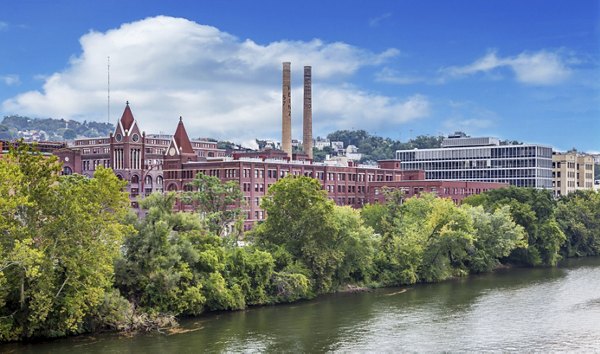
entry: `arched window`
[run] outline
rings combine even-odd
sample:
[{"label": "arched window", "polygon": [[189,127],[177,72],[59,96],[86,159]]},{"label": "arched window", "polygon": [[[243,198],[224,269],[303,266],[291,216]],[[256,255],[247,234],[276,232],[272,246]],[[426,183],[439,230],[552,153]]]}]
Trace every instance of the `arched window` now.
[{"label": "arched window", "polygon": [[167,189],[169,191],[177,191],[177,185],[173,183],[169,185]]},{"label": "arched window", "polygon": [[151,188],[152,186],[152,176],[148,175],[145,178],[145,182],[144,182],[147,188]]},{"label": "arched window", "polygon": [[161,176],[157,176],[156,181],[156,182],[158,186],[162,186],[163,184],[163,177]]},{"label": "arched window", "polygon": [[131,183],[134,184],[140,183],[139,182],[139,177],[137,175],[133,175],[131,179]]},{"label": "arched window", "polygon": [[72,169],[68,166],[64,166],[62,173],[64,175],[71,175],[73,173]]},{"label": "arched window", "polygon": [[119,180],[123,180],[123,177],[119,174],[116,175],[116,176]]}]

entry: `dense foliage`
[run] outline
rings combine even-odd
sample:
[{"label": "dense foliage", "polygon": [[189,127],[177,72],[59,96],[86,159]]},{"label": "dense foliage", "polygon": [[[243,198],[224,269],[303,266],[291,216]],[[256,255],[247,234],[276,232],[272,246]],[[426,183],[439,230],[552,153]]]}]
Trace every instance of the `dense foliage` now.
[{"label": "dense foliage", "polygon": [[113,260],[118,256],[123,234],[129,229],[122,221],[128,210],[128,196],[120,190],[124,187],[123,182],[117,179],[111,170],[99,168],[92,179],[76,175],[58,177],[60,167],[55,158],[47,158],[30,150],[26,145],[21,145],[18,151],[12,151],[0,160],[0,277],[0,340],[10,340],[40,336],[56,336],[86,331],[86,322],[97,310],[112,287],[113,271]]},{"label": "dense foliage", "polygon": [[290,269],[298,269],[310,280],[314,292],[319,293],[334,291],[339,285],[349,282],[368,282],[372,274],[373,235],[371,230],[364,226],[358,212],[349,208],[338,207],[330,200],[318,181],[309,177],[289,178],[281,180],[271,187],[262,205],[268,216],[264,222],[256,227],[252,234],[257,245],[276,255],[276,271],[288,273]]},{"label": "dense foliage", "polygon": [[[80,176],[59,176],[60,169],[54,158],[43,157],[23,145],[0,160],[0,341],[67,335],[102,329],[130,330],[151,329],[173,324],[175,316],[197,315],[206,311],[243,309],[248,306],[290,302],[350,287],[392,286],[437,281],[469,274],[491,271],[503,263],[527,265],[554,265],[562,257],[599,255],[600,249],[600,194],[592,191],[578,192],[556,201],[546,191],[518,188],[491,191],[467,198],[461,207],[429,194],[406,200],[399,191],[388,190],[386,203],[367,206],[360,211],[335,205],[316,179],[288,176],[270,187],[261,205],[269,216],[240,242],[241,210],[239,186],[200,174],[183,194],[154,194],[139,201],[146,217],[140,219],[128,213],[128,198],[122,191],[124,184],[110,170],[100,168],[91,180]],[[194,213],[173,212],[173,206],[178,199],[195,207]]]},{"label": "dense foliage", "polygon": [[[395,201],[386,205],[380,221],[383,232],[380,247],[375,258],[380,282],[385,285],[411,284],[417,282],[434,282],[452,277],[492,270],[498,264],[499,259],[518,247],[523,247],[524,231],[512,221],[506,209],[502,209],[492,214],[485,213],[482,208],[476,208],[468,206],[459,207],[453,204],[451,200],[437,198],[432,195],[425,195],[421,198],[407,199],[400,207]],[[399,198],[399,192],[393,190],[390,194],[390,200],[394,201]]]},{"label": "dense foliage", "polygon": [[556,219],[568,240],[563,244],[561,250],[564,257],[595,256],[600,255],[600,193],[587,190],[588,191],[578,191],[560,199],[558,205],[556,212]]},{"label": "dense foliage", "polygon": [[478,195],[471,196],[465,199],[464,203],[472,205],[481,205],[487,212],[492,212],[504,206],[509,206],[511,214],[516,223],[522,226],[527,234],[527,248],[520,248],[511,253],[510,262],[532,266],[541,265],[555,265],[560,259],[560,249],[565,241],[565,236],[556,219],[555,212],[557,204],[550,191],[530,188],[511,187],[507,188],[494,190]]}]

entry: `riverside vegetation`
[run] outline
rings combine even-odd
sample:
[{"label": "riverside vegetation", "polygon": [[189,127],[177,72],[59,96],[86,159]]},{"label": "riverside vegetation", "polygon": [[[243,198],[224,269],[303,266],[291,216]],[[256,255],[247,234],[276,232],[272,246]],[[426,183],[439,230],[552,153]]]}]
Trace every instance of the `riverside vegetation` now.
[{"label": "riverside vegetation", "polygon": [[[139,201],[146,214],[142,220],[130,214],[127,194],[122,191],[125,185],[108,169],[99,168],[91,179],[80,176],[59,176],[60,167],[55,158],[43,157],[23,144],[0,160],[0,341],[28,340],[41,337],[55,337],[102,330],[124,331],[158,329],[174,325],[177,317],[197,315],[207,311],[243,309],[248,306],[290,302],[336,291],[349,285],[356,287],[400,286],[422,282],[435,282],[454,277],[490,271],[502,264],[529,266],[553,266],[563,257],[592,256],[600,253],[600,193],[578,192],[556,201],[548,191],[519,188],[500,189],[467,198],[461,207],[429,194],[405,200],[399,191],[388,191],[386,204],[366,205],[361,211],[335,205],[316,180],[306,177],[287,177],[272,185],[261,204],[269,217],[246,235],[242,235],[243,214],[240,209],[227,207],[234,200],[242,200],[239,187],[233,183],[223,184],[216,178],[198,174],[191,191],[180,194],[156,194]],[[173,213],[173,204],[177,201],[194,205],[196,213]],[[237,246],[242,236],[247,246]]]}]

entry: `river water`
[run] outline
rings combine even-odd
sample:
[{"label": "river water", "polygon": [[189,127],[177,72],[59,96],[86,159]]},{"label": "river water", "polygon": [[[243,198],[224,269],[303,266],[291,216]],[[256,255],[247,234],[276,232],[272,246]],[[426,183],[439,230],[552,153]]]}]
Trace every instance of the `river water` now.
[{"label": "river water", "polygon": [[364,293],[327,295],[314,300],[285,305],[253,308],[245,311],[210,314],[191,320],[182,320],[182,329],[178,333],[142,335],[130,337],[115,335],[84,336],[28,345],[13,344],[0,347],[0,351],[19,353],[180,353],[213,352],[444,352],[532,352],[565,351],[600,352],[600,257],[570,261],[557,268],[513,269],[434,284],[418,285],[403,288],[381,289]]}]

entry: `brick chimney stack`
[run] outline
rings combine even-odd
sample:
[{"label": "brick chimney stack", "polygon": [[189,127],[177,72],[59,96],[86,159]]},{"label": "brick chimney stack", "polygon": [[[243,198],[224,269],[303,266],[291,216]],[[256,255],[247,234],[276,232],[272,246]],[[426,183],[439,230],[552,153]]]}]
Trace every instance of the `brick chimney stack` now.
[{"label": "brick chimney stack", "polygon": [[282,150],[287,154],[289,159],[292,159],[291,127],[291,62],[283,62],[283,74],[282,97]]},{"label": "brick chimney stack", "polygon": [[303,146],[304,152],[308,155],[309,159],[313,160],[313,148],[312,125],[312,89],[311,66],[304,66],[304,95],[303,118]]}]

